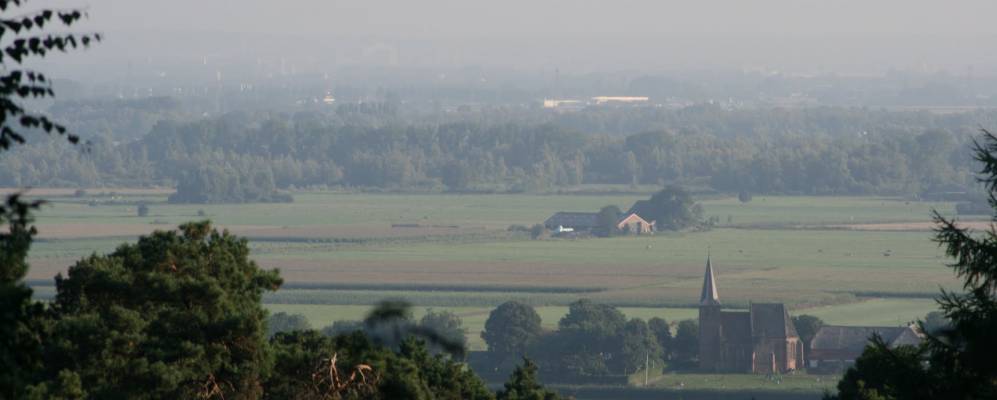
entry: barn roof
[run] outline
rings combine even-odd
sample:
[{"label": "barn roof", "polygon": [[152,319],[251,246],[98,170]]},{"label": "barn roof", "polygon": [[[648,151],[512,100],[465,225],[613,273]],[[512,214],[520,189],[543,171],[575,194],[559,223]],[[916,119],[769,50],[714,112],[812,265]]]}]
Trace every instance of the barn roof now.
[{"label": "barn roof", "polygon": [[618,227],[623,224],[633,222],[639,222],[649,225],[653,224],[643,218],[639,215],[635,213],[623,213],[617,221],[617,225]]},{"label": "barn roof", "polygon": [[556,227],[560,226],[581,229],[590,229],[598,226],[598,213],[580,212],[557,212],[546,220],[543,224],[547,227]]},{"label": "barn roof", "polygon": [[824,326],[819,329],[811,343],[811,348],[815,350],[846,350],[861,353],[868,343],[873,334],[877,334],[891,347],[902,345],[917,345],[921,340],[920,335],[911,327],[865,327],[843,326]]},{"label": "barn roof", "polygon": [[798,334],[789,316],[784,304],[776,303],[752,303],[750,307],[752,334],[753,337],[776,338],[785,338],[798,337]]},{"label": "barn roof", "polygon": [[645,220],[653,222],[652,216],[653,214],[653,206],[650,200],[640,200],[635,202],[632,206],[627,212],[627,214],[636,214]]}]

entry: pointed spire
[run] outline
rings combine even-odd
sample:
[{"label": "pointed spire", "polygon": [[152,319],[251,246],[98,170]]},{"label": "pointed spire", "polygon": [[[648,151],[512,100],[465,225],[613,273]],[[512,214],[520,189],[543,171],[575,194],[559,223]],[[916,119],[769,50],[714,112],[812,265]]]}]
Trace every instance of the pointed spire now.
[{"label": "pointed spire", "polygon": [[715,306],[720,305],[715,276],[710,256],[708,251],[706,268],[700,302],[700,306]]}]

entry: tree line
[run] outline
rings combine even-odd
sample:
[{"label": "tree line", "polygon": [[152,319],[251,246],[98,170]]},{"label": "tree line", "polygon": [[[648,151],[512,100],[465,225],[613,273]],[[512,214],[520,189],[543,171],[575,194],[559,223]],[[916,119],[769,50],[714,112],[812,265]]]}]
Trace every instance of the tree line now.
[{"label": "tree line", "polygon": [[[754,121],[737,124],[731,118],[750,118],[744,112],[728,115],[716,110],[697,114],[714,115],[729,124],[721,127],[693,117],[671,122],[677,124],[703,124],[695,127],[653,129],[622,136],[585,132],[565,120],[517,119],[517,114],[429,122],[419,118],[388,123],[352,120],[348,123],[335,113],[253,114],[236,112],[219,117],[189,122],[160,121],[141,139],[120,143],[94,138],[87,153],[57,142],[40,141],[0,160],[0,186],[174,185],[188,193],[179,196],[196,202],[272,201],[279,189],[334,186],[421,191],[543,191],[580,184],[687,184],[733,193],[804,194],[907,194],[962,191],[974,184],[970,158],[963,151],[971,141],[960,122],[936,121],[937,129],[899,125],[923,118],[891,118],[855,111],[823,114],[811,111],[760,112]],[[236,186],[213,183],[227,181]]]}]

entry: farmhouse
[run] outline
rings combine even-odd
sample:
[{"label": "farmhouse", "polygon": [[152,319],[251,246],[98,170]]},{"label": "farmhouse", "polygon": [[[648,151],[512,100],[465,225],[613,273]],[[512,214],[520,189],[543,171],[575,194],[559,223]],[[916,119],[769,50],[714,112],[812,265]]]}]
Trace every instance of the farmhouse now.
[{"label": "farmhouse", "polygon": [[811,342],[808,358],[808,367],[828,371],[838,371],[848,367],[860,356],[873,335],[879,335],[886,344],[892,348],[902,345],[918,345],[923,337],[914,325],[903,327],[871,327],[849,326],[824,326],[819,329]]},{"label": "farmhouse", "polygon": [[752,303],[748,311],[725,311],[721,309],[714,269],[708,255],[699,308],[699,360],[701,370],[709,372],[774,373],[794,370],[803,367],[803,345],[797,333],[784,304],[774,304]]},{"label": "farmhouse", "polygon": [[[555,232],[591,232],[606,228],[600,226],[598,213],[578,212],[557,212],[546,220],[544,223],[545,228]],[[649,222],[638,215],[633,213],[623,214],[616,222],[616,228],[623,231],[635,234],[641,234],[652,233],[654,226],[654,222]]]},{"label": "farmhouse", "polygon": [[544,227],[550,230],[559,232],[566,231],[590,231],[598,226],[598,214],[585,212],[557,212],[544,222]]},{"label": "farmhouse", "polygon": [[623,231],[635,234],[647,234],[652,232],[654,227],[654,222],[649,222],[636,213],[629,213],[623,215],[617,223],[616,228]]},{"label": "farmhouse", "polygon": [[653,206],[650,200],[637,200],[625,214],[636,214],[642,218],[648,221],[653,221]]}]

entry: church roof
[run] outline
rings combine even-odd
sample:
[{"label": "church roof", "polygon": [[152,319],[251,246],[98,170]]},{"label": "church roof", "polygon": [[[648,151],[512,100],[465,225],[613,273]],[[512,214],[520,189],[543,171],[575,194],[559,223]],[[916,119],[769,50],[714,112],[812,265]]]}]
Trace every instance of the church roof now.
[{"label": "church roof", "polygon": [[750,307],[752,337],[772,338],[787,338],[798,337],[798,334],[784,305],[779,303],[752,303]]},{"label": "church roof", "polygon": [[707,259],[703,285],[700,301],[700,306],[715,306],[720,304],[716,283],[716,279],[709,254]]},{"label": "church roof", "polygon": [[720,314],[720,321],[725,337],[730,341],[739,343],[750,344],[752,339],[751,330],[751,317],[749,312],[741,311],[722,311]]}]

